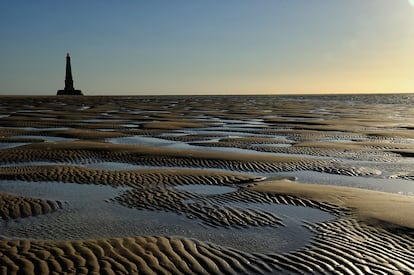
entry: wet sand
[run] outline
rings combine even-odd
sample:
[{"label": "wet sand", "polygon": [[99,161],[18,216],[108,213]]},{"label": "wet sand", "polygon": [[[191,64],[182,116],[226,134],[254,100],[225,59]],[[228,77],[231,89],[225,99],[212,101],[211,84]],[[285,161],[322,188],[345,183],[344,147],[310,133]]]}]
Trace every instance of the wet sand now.
[{"label": "wet sand", "polygon": [[[77,273],[128,274],[133,273],[156,274],[238,274],[285,273],[408,274],[414,272],[414,197],[408,194],[414,190],[411,154],[414,144],[412,132],[414,112],[409,108],[396,107],[397,116],[379,114],[368,104],[355,104],[350,107],[346,103],[313,101],[277,100],[271,97],[85,97],[3,97],[0,109],[0,144],[8,146],[0,147],[0,229],[0,272],[4,274]],[[324,177],[347,177],[347,182],[378,179],[394,187],[389,193],[324,183]],[[69,190],[76,190],[70,184],[91,187],[87,193],[76,195],[78,191],[58,193],[64,187],[46,187],[52,183],[67,184]],[[321,184],[303,182],[299,177],[306,172],[319,173]],[[141,224],[134,216],[145,210],[142,234],[133,229]],[[399,184],[402,180],[406,187],[412,182],[413,188],[401,195]],[[271,246],[273,242],[286,243],[277,248]],[[174,229],[174,218],[177,224],[185,229]],[[113,188],[99,192],[99,187]],[[303,213],[293,219],[295,211]]]}]

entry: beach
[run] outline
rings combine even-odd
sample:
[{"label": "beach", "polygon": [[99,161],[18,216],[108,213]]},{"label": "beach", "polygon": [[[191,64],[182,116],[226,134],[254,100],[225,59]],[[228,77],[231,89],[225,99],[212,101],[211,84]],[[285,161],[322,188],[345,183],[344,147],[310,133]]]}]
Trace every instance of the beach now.
[{"label": "beach", "polygon": [[414,135],[414,95],[304,96],[87,96],[1,96],[0,110],[0,274],[39,274],[58,273],[81,274],[304,274],[414,274]]}]

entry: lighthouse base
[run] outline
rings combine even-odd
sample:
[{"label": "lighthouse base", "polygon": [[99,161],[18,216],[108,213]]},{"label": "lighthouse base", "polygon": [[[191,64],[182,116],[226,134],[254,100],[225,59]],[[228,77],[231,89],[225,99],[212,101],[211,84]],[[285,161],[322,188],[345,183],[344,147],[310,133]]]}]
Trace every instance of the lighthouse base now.
[{"label": "lighthouse base", "polygon": [[83,95],[82,91],[80,90],[58,90],[57,93],[57,95]]}]

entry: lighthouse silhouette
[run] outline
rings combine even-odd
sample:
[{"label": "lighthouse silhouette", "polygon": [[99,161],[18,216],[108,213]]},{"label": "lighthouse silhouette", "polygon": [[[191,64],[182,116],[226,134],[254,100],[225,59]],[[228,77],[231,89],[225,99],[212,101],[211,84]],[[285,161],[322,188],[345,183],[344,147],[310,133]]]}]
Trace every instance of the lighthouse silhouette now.
[{"label": "lighthouse silhouette", "polygon": [[74,89],[72,74],[71,66],[71,62],[69,53],[67,53],[66,60],[66,71],[65,82],[65,86],[63,90],[59,90],[57,91],[57,95],[83,95],[82,91]]}]

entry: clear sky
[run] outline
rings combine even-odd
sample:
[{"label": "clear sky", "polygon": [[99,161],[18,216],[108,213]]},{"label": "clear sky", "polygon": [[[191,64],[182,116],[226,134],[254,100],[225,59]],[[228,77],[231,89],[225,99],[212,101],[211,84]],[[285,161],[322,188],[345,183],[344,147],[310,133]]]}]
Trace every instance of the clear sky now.
[{"label": "clear sky", "polygon": [[65,58],[67,51],[71,54],[75,88],[83,90],[86,95],[156,94],[305,93],[372,92],[414,92],[414,0],[146,0],[124,0],[120,1],[98,0],[26,0],[0,1],[0,94],[53,94],[64,86]]}]

